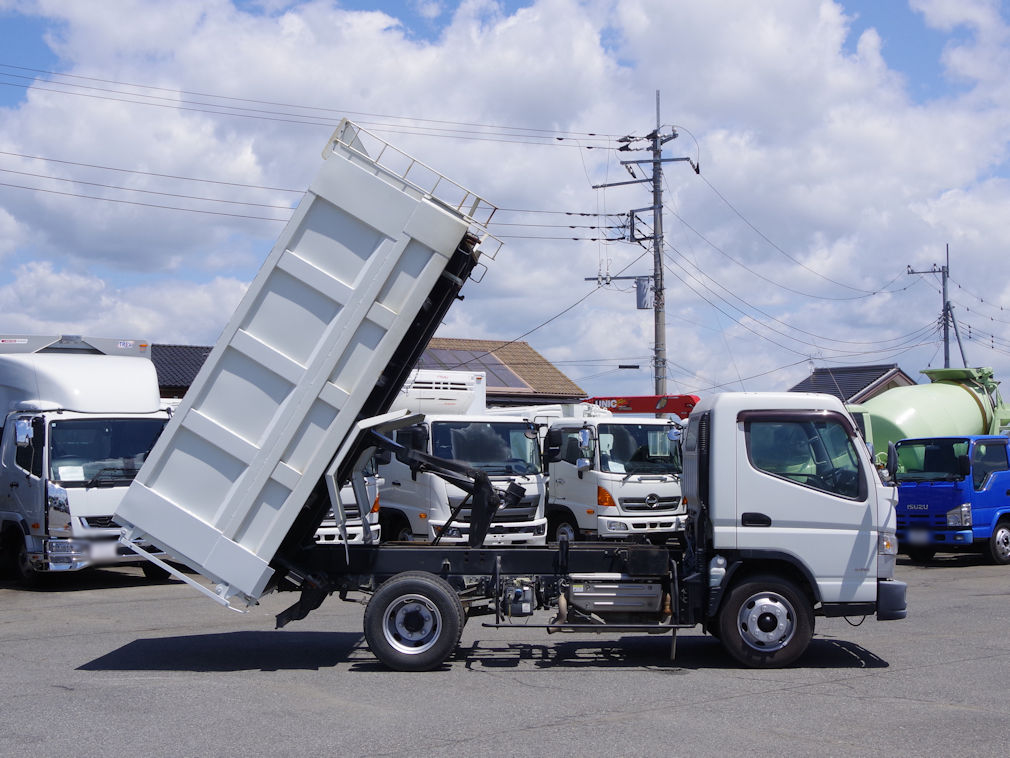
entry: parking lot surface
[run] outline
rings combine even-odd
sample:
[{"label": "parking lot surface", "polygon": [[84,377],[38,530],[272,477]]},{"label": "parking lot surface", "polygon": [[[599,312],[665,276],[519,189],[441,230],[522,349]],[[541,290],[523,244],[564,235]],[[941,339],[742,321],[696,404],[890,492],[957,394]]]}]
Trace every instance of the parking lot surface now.
[{"label": "parking lot surface", "polygon": [[1006,725],[1010,711],[1006,685],[1010,664],[1010,568],[987,565],[978,556],[942,556],[924,567],[899,561],[897,576],[909,584],[909,618],[896,622],[818,619],[815,639],[799,664],[784,670],[737,669],[715,640],[696,631],[678,636],[676,660],[670,660],[670,636],[546,634],[540,629],[488,629],[476,617],[467,624],[457,654],[440,670],[424,673],[391,672],[375,662],[361,638],[362,605],[331,598],[305,620],[275,631],[273,616],[297,598],[292,594],[271,595],[245,615],[223,609],[178,580],[150,583],[133,567],[62,576],[33,591],[0,582],[0,755],[161,756],[361,755],[366,756],[637,755],[719,756],[771,752],[794,756],[1005,755],[1010,746]]}]

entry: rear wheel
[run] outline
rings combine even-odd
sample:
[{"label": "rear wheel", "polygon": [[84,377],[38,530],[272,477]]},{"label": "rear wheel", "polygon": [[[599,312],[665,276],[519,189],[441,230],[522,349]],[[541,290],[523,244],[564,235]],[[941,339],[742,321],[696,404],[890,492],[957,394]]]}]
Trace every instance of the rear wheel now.
[{"label": "rear wheel", "polygon": [[464,623],[464,612],[458,596],[449,584],[439,576],[425,572],[407,572],[395,576],[383,583],[370,599],[364,614],[364,636],[369,648],[379,661],[395,671],[421,671],[430,670],[442,664],[457,647]]},{"label": "rear wheel", "polygon": [[771,668],[787,666],[800,657],[807,648],[813,634],[814,620],[810,601],[793,582],[773,575],[758,575],[734,587],[725,602],[718,621],[718,636],[727,652],[740,663],[754,668]]},{"label": "rear wheel", "polygon": [[994,563],[1000,565],[1005,565],[1010,564],[1010,521],[1001,521],[996,525],[988,542],[988,557]]}]

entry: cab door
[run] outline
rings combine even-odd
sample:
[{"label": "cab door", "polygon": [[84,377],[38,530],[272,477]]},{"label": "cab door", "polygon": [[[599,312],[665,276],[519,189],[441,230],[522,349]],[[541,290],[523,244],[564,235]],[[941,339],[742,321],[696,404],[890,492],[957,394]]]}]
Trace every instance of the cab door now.
[{"label": "cab door", "polygon": [[1007,441],[1002,439],[986,438],[973,442],[971,453],[971,462],[973,495],[972,500],[972,525],[975,539],[987,539],[998,518],[1006,512],[1010,506],[1010,472],[1008,468]]},{"label": "cab door", "polygon": [[876,597],[876,557],[877,553],[876,488],[868,485],[870,475],[875,476],[862,445],[858,445],[850,420],[838,412],[785,411],[744,411],[738,420],[743,433],[738,435],[737,468],[737,547],[742,551],[757,551],[795,562],[817,583],[823,602],[875,601]]},{"label": "cab door", "polygon": [[24,416],[11,419],[5,429],[4,452],[0,463],[3,467],[4,495],[10,504],[10,509],[24,517],[32,532],[40,534],[45,531],[45,510],[44,506],[45,488],[44,478],[45,426],[44,418]]}]

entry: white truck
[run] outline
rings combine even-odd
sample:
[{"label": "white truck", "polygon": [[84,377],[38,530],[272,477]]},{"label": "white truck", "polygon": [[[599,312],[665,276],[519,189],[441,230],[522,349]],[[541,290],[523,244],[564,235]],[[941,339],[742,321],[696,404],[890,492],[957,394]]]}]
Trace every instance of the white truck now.
[{"label": "white truck", "polygon": [[[0,408],[4,414],[0,448],[0,558],[17,578],[28,583],[49,572],[75,571],[91,566],[138,562],[136,554],[118,542],[120,527],[111,520],[117,505],[168,420],[168,413],[161,409],[157,380],[147,341],[94,338],[7,335],[0,338]],[[162,572],[147,561],[139,561],[146,573],[155,577]]]},{"label": "white truck", "polygon": [[547,501],[548,539],[552,541],[590,539],[647,539],[658,544],[682,538],[687,509],[681,490],[680,421],[639,416],[619,416],[593,403],[573,403],[498,409],[494,411],[515,413],[537,424],[542,430],[544,460],[548,475]]},{"label": "white truck", "polygon": [[[749,666],[785,666],[806,651],[817,615],[905,618],[905,584],[892,579],[896,547],[892,488],[884,485],[842,404],[832,396],[787,394],[718,394],[698,405],[689,419],[684,444],[684,495],[689,499],[684,548],[636,543],[562,541],[548,546],[485,545],[485,538],[498,508],[523,496],[514,482],[500,494],[484,471],[398,446],[388,435],[419,420],[405,412],[385,413],[489,241],[475,215],[486,203],[438,176],[418,177],[415,162],[345,121],[327,146],[324,165],[115,514],[125,526],[121,543],[142,554],[148,542],[212,580],[212,589],[153,555],[148,557],[223,605],[241,609],[271,591],[297,591],[299,599],[277,617],[278,626],[303,618],[333,593],[370,595],[363,617],[365,641],[379,660],[395,670],[427,670],[440,666],[455,652],[465,621],[483,612],[489,625],[564,631],[671,633],[699,626],[715,634],[735,660]],[[316,544],[311,536],[330,508],[343,520],[339,483],[360,483],[363,466],[377,449],[388,450],[463,487],[473,498],[467,544]]]},{"label": "white truck", "polygon": [[[413,371],[390,409],[424,413],[424,420],[395,432],[395,441],[407,448],[485,471],[494,487],[504,491],[512,482],[523,490],[518,500],[496,510],[487,535],[487,544],[546,544],[545,485],[536,426],[519,417],[487,415],[485,373],[420,369]],[[420,470],[413,460],[401,456],[389,458],[379,469],[383,484],[380,490],[380,521],[385,540],[466,543],[469,538],[471,512],[468,493],[432,472]]]}]

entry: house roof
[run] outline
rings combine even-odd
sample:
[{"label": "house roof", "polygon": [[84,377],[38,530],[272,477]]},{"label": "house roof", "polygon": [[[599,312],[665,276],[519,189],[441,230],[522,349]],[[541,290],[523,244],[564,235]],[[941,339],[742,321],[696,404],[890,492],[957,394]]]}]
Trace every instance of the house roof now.
[{"label": "house roof", "polygon": [[[559,402],[580,400],[586,396],[585,392],[526,342],[434,337],[430,342],[418,363],[418,367],[457,370],[483,370],[487,375],[486,386],[488,397],[498,402],[529,403],[532,398],[540,402]],[[497,370],[499,365],[504,368],[505,372]]]},{"label": "house roof", "polygon": [[[488,398],[500,404],[516,403],[577,401],[587,396],[585,392],[525,342],[443,338],[432,338],[418,363],[418,367],[445,370],[477,370],[486,372],[486,389]],[[192,383],[212,348],[208,346],[197,346],[153,344],[151,352],[163,397],[182,396]]]},{"label": "house roof", "polygon": [[151,344],[151,358],[155,366],[162,395],[166,397],[177,396],[181,397],[192,383],[212,348],[207,346]]},{"label": "house roof", "polygon": [[878,365],[829,367],[815,368],[809,376],[790,389],[793,392],[815,392],[833,395],[848,403],[859,403],[893,386],[907,386],[917,383],[895,364],[882,364]]}]

